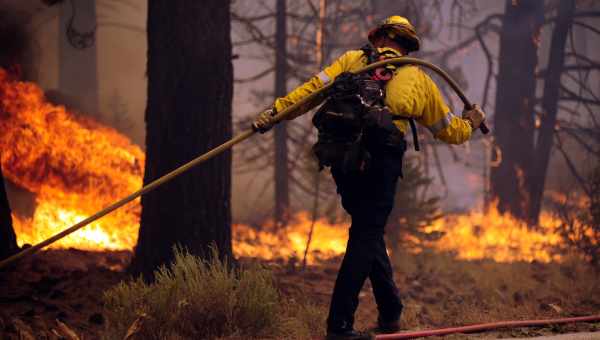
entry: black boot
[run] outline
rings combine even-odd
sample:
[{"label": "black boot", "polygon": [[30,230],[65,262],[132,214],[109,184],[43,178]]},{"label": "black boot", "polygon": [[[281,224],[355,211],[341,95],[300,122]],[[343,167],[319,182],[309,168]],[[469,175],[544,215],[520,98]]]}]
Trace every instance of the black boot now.
[{"label": "black boot", "polygon": [[371,340],[375,337],[369,333],[358,332],[353,329],[345,329],[347,330],[332,331],[328,331],[326,336],[326,340]]},{"label": "black boot", "polygon": [[398,319],[391,321],[385,321],[380,318],[378,318],[378,326],[374,329],[373,330],[374,333],[379,334],[389,334],[398,333],[400,330],[400,323],[399,319]]}]

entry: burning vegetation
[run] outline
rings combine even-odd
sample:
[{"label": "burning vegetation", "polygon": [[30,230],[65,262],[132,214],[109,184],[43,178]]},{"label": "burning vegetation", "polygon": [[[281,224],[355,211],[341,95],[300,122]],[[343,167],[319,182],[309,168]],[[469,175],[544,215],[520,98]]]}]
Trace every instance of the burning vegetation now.
[{"label": "burning vegetation", "polygon": [[[404,178],[397,187],[396,206],[388,222],[386,241],[403,305],[402,329],[426,329],[511,319],[550,318],[594,314],[600,310],[600,167],[589,161],[596,174],[587,182],[588,168],[572,143],[598,158],[597,112],[598,98],[587,85],[596,80],[597,62],[575,50],[589,38],[575,39],[573,26],[595,32],[580,16],[592,12],[570,0],[554,8],[506,1],[505,14],[492,14],[476,26],[473,36],[451,47],[445,40],[438,51],[424,51],[427,57],[466,82],[462,67],[477,65],[469,55],[478,41],[488,62],[483,98],[475,98],[497,118],[510,114],[494,124],[495,139],[474,139],[465,157],[453,154],[454,163],[468,168],[466,180],[485,190],[485,207],[450,213],[439,210],[431,170],[435,168],[447,192],[443,167],[448,155],[438,156],[439,145],[427,138],[417,159],[404,158]],[[147,338],[208,336],[310,338],[323,335],[327,308],[348,238],[349,221],[340,216],[333,182],[321,182],[305,152],[314,130],[307,119],[287,125],[289,134],[277,134],[275,145],[290,145],[290,151],[270,153],[272,139],[256,138],[248,147],[245,167],[234,173],[241,176],[275,165],[275,221],[248,217],[252,225],[230,220],[231,156],[224,153],[218,164],[197,168],[145,197],[137,199],[51,245],[52,249],[36,256],[25,256],[16,265],[0,266],[0,333],[2,338],[107,337]],[[229,8],[226,1],[212,7],[149,0],[145,26],[124,26],[148,35],[147,65],[146,151],[115,129],[56,102],[35,83],[22,80],[33,78],[34,66],[48,65],[48,60],[32,63],[34,38],[21,28],[39,26],[32,20],[25,25],[0,14],[0,164],[10,192],[29,197],[24,205],[19,196],[13,203],[12,222],[3,185],[1,189],[0,242],[6,229],[11,231],[9,255],[19,246],[39,243],[143,187],[146,159],[146,177],[154,178],[231,136],[232,118],[238,118],[245,129],[249,123],[232,97],[234,78],[231,61],[247,51],[239,46],[258,46],[269,53],[277,49],[275,65],[238,83],[252,82],[274,72],[277,83],[274,93],[285,94],[287,85],[303,80],[329,62],[342,46],[356,46],[373,26],[378,15],[370,2],[320,1],[318,9],[280,0],[270,14]],[[432,24],[429,18],[441,18],[445,10],[414,0],[392,10],[412,14],[426,41],[445,39],[446,23]],[[557,193],[559,182],[544,185],[551,152],[559,151],[580,187],[567,194]],[[86,49],[92,45],[73,43],[73,39],[95,43],[95,33],[81,34],[74,23],[76,6],[88,7],[96,21],[96,3],[73,4],[70,20],[59,10],[60,28],[65,22],[67,43],[59,44],[58,49]],[[94,94],[99,94],[98,65],[74,62],[60,53],[59,80],[90,76]],[[367,291],[378,283],[367,279],[356,320],[357,329],[369,329],[380,309]],[[519,17],[531,18],[531,11],[548,22],[523,32]],[[555,333],[555,329],[490,333],[502,337]],[[230,16],[251,37],[229,32]],[[251,83],[258,100],[271,99],[269,91]],[[58,85],[64,100],[86,96]],[[599,331],[599,324],[570,327],[574,331]],[[182,25],[165,25],[164,14],[174,14]],[[101,19],[97,26],[123,29],[119,23]],[[512,37],[495,46],[487,34]],[[296,209],[314,198],[312,213]],[[497,103],[512,104],[506,109],[489,102],[495,88]],[[475,19],[485,13],[474,8],[464,15]],[[130,278],[160,268],[147,280]],[[202,251],[210,248],[208,240],[218,244],[211,256]],[[485,169],[483,177],[470,171],[481,165]],[[261,31],[274,18],[275,31]],[[231,257],[231,242],[236,265],[221,260]],[[116,42],[108,34],[97,40]],[[586,123],[580,104],[590,113]],[[172,253],[172,244],[185,245]],[[280,54],[282,45],[294,47]],[[552,23],[551,35],[542,32]],[[516,85],[529,84],[525,92]],[[484,155],[482,165],[474,155]]]},{"label": "burning vegetation", "polygon": [[526,223],[518,220],[507,213],[503,214],[498,211],[496,204],[492,204],[485,212],[473,212],[466,214],[449,216],[438,220],[428,227],[429,231],[437,231],[445,233],[443,237],[435,243],[435,249],[456,253],[457,257],[463,259],[492,259],[498,262],[527,261],[534,261],[549,262],[553,260],[560,260],[560,255],[553,253],[553,248],[561,242],[561,238],[555,231],[560,224],[560,220],[548,213],[543,213],[540,220],[540,225],[534,229],[528,227]]},{"label": "burning vegetation", "polygon": [[[115,130],[100,124],[88,118],[70,112],[63,106],[53,104],[47,101],[42,90],[35,83],[19,81],[4,70],[0,70],[0,130],[4,132],[0,135],[1,161],[5,176],[11,182],[35,194],[36,207],[31,217],[13,216],[16,234],[20,245],[37,243],[45,239],[100,209],[117,199],[139,188],[142,184],[143,166],[145,157],[143,151]],[[108,249],[112,250],[131,249],[136,243],[140,207],[137,203],[117,212],[62,240],[57,247],[73,247],[89,250]]]},{"label": "burning vegetation", "polygon": [[[71,112],[63,106],[51,104],[36,84],[19,80],[6,71],[0,69],[0,146],[3,150],[1,161],[7,180],[35,194],[36,208],[31,216],[13,215],[15,229],[19,245],[38,243],[120,198],[141,188],[145,156],[143,151],[118,132],[91,119]],[[435,241],[421,242],[421,245],[456,254],[461,259],[491,259],[502,262],[535,260],[545,262],[560,260],[560,256],[553,253],[551,249],[561,243],[561,236],[555,231],[562,221],[548,213],[543,214],[538,228],[532,229],[508,214],[500,214],[493,204],[487,211],[448,215],[438,219],[425,228],[425,232],[437,232],[443,236]],[[238,224],[233,226],[234,251],[237,256],[256,257],[265,259],[288,258],[301,258],[306,248],[308,236],[313,222],[308,213],[298,213],[284,230],[279,230],[267,223],[259,230],[247,225]],[[87,250],[132,250],[136,243],[139,225],[140,203],[136,201],[54,244],[57,249],[71,247]],[[330,223],[323,218],[314,222],[314,231],[308,255],[308,263],[337,256],[344,252],[347,235],[347,223]],[[390,252],[397,248],[392,243]]]}]

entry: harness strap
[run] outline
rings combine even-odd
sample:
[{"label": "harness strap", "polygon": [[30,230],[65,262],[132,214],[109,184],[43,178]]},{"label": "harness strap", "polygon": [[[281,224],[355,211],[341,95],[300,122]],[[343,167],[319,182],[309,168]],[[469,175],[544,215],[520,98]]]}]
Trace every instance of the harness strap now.
[{"label": "harness strap", "polygon": [[418,136],[415,122],[413,118],[410,118],[408,119],[411,130],[411,131],[413,138],[414,149],[417,151],[420,151],[420,148]]},{"label": "harness strap", "polygon": [[411,129],[411,133],[413,138],[413,142],[414,148],[416,151],[420,151],[420,147],[419,142],[416,125],[414,119],[415,118],[393,115],[392,118],[393,121],[400,120],[408,120]]},{"label": "harness strap", "polygon": [[[379,53],[371,44],[367,44],[361,48],[361,49],[367,58],[367,65],[376,62],[380,61],[380,59],[387,59],[386,55],[393,57],[397,56],[393,52],[389,51],[384,51],[383,53]],[[393,74],[392,73],[395,67],[393,68],[386,68],[376,69],[370,72],[369,73],[373,79],[381,81],[382,87],[392,78]],[[420,148],[417,131],[415,122],[413,117],[407,117],[394,115],[391,120],[408,120],[410,126],[413,139],[413,143],[415,151],[420,151]]]}]

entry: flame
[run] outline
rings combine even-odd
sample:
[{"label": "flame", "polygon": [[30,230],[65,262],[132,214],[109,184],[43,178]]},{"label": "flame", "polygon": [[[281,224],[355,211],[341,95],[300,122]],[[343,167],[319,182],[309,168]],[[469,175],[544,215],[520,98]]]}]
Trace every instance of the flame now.
[{"label": "flame", "polygon": [[445,232],[444,236],[433,244],[436,250],[455,252],[458,258],[471,260],[488,258],[499,262],[528,261],[535,260],[545,262],[560,260],[560,256],[552,253],[552,248],[562,242],[561,236],[554,231],[562,221],[548,213],[542,212],[540,219],[540,225],[534,228],[530,228],[524,223],[507,213],[499,213],[496,201],[484,212],[471,212],[464,214],[451,215],[436,221],[425,230],[429,232]]},{"label": "flame", "polygon": [[[546,212],[542,213],[539,226],[531,228],[508,213],[503,214],[498,211],[496,201],[484,212],[471,212],[460,214],[451,214],[437,220],[424,230],[428,232],[441,232],[445,235],[435,242],[419,242],[436,250],[454,253],[458,258],[467,260],[492,259],[498,262],[529,261],[537,260],[541,262],[560,261],[561,257],[553,252],[553,247],[564,241],[555,231],[562,221]],[[263,231],[258,231],[246,225],[234,225],[234,249],[237,256],[259,257],[265,259],[288,258],[293,257],[302,259],[304,253],[311,223],[308,213],[303,212],[296,215],[294,221],[284,229],[274,232],[272,226]],[[311,263],[343,254],[348,236],[348,224],[333,224],[321,219],[316,221],[307,263]],[[396,246],[388,243],[388,252]],[[423,248],[418,248],[414,252],[420,252]]]},{"label": "flame", "polygon": [[[106,127],[88,118],[75,115],[63,106],[53,104],[47,101],[42,90],[35,83],[19,81],[0,68],[0,147],[2,151],[0,159],[6,178],[36,195],[36,207],[31,219],[14,215],[15,227],[19,245],[37,243],[92,214],[116,200],[138,189],[141,185],[145,156],[142,150],[112,128]],[[56,243],[53,247],[75,247],[88,250],[109,249],[113,250],[132,249],[136,242],[140,209],[139,202],[118,211]]]},{"label": "flame", "polygon": [[[51,104],[45,98],[42,90],[34,83],[18,81],[0,68],[0,159],[6,178],[35,194],[36,206],[32,217],[13,216],[19,245],[38,243],[141,187],[145,157],[143,151],[115,130],[92,120],[70,112],[63,106]],[[438,250],[454,252],[461,259],[476,259],[489,258],[498,261],[536,260],[541,261],[560,260],[548,249],[562,241],[554,229],[561,222],[546,213],[542,213],[540,227],[531,229],[508,214],[501,214],[493,204],[487,211],[448,215],[434,222],[427,230],[445,232],[441,239],[429,245]],[[235,255],[269,259],[303,257],[312,222],[309,213],[297,213],[286,228],[275,230],[272,223],[268,223],[260,230],[241,224],[233,225],[233,243]],[[52,245],[56,248],[74,247],[87,250],[132,250],[136,243],[139,226],[140,204],[136,201],[112,213]],[[344,254],[348,231],[347,223],[335,224],[320,219],[315,222],[308,263]]]},{"label": "flame", "polygon": [[[307,212],[299,212],[287,226],[276,231],[272,222],[267,223],[264,230],[257,230],[249,226],[241,224],[233,225],[234,251],[236,256],[259,257],[264,259],[293,258],[303,259],[312,223],[310,216]],[[347,226],[330,223],[323,219],[319,219],[315,221],[307,259],[307,263],[313,263],[318,260],[330,258],[344,253],[348,235]]]}]

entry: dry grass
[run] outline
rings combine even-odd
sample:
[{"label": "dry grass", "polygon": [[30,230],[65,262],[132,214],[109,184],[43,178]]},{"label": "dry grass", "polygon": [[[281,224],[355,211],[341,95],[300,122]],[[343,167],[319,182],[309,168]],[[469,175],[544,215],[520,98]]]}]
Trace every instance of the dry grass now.
[{"label": "dry grass", "polygon": [[[272,272],[261,265],[248,263],[243,269],[233,271],[219,261],[205,262],[186,254],[178,254],[175,264],[159,272],[157,282],[151,285],[138,281],[120,284],[106,293],[107,339],[122,338],[134,321],[144,315],[139,338],[150,339],[212,338],[229,339],[270,338],[301,339],[314,338],[324,334],[326,314],[339,260],[325,262],[301,272],[287,264],[271,264]],[[395,279],[400,289],[405,307],[402,319],[403,330],[424,329],[514,319],[551,318],[576,315],[599,314],[600,307],[600,275],[578,258],[568,258],[562,263],[497,263],[491,260],[469,261],[458,260],[449,254],[426,252],[417,255],[394,253],[392,259],[396,272]],[[357,315],[356,328],[365,330],[373,326],[378,314],[368,283],[361,294],[361,303]],[[530,336],[565,331],[600,330],[600,325],[579,325],[548,329],[520,330],[506,330],[493,336]]]},{"label": "dry grass", "polygon": [[150,285],[140,279],[121,283],[105,292],[105,313],[108,322],[103,336],[107,339],[122,339],[129,333],[134,333],[133,339],[178,339],[201,338],[205,339],[272,338],[304,339],[316,335],[314,325],[320,316],[311,305],[300,303],[291,304],[282,300],[274,284],[272,273],[262,266],[254,265],[234,270],[226,263],[219,261],[217,255],[207,261],[178,250],[173,264],[158,270],[155,274],[156,280]]},{"label": "dry grass", "polygon": [[[544,263],[532,262],[498,263],[491,260],[469,261],[459,260],[448,254],[442,254],[429,251],[419,254],[409,254],[393,253],[392,258],[396,282],[400,290],[405,307],[402,317],[402,329],[407,330],[419,330],[505,320],[547,318],[600,314],[600,275],[578,257],[569,258],[563,263]],[[309,267],[306,271],[290,270],[289,266],[282,266],[275,271],[279,286],[288,298],[309,300],[319,307],[323,316],[314,322],[323,333],[327,310],[340,259]],[[360,295],[360,304],[356,317],[356,328],[363,330],[376,326],[377,310],[368,280]],[[507,330],[489,336],[533,336],[548,332],[600,330],[600,325],[579,325],[547,329]]]},{"label": "dry grass", "polygon": [[404,294],[406,308],[403,318],[404,326],[410,329],[457,325],[511,319],[554,317],[595,313],[600,312],[600,277],[596,271],[578,258],[571,258],[560,264],[554,263],[547,264],[534,262],[497,263],[491,260],[469,261],[460,261],[447,254],[425,253],[417,255],[397,254],[393,258],[397,272],[397,281]]}]

